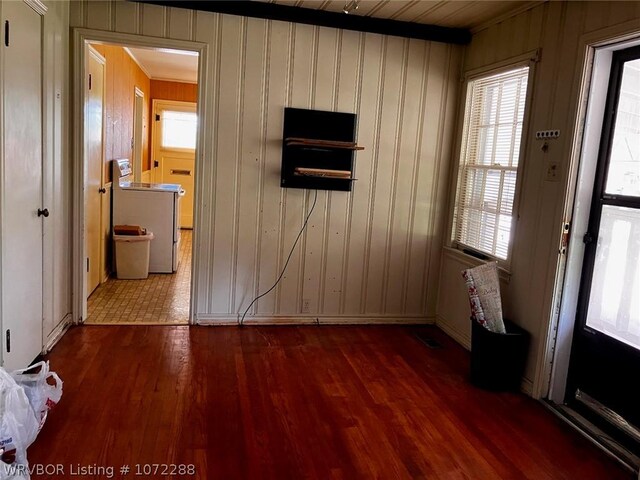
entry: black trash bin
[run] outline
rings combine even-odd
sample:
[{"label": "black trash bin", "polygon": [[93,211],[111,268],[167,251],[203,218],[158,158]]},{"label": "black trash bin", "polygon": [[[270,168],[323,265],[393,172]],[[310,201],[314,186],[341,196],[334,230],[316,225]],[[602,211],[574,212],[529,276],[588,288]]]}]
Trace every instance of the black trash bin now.
[{"label": "black trash bin", "polygon": [[530,337],[527,332],[512,322],[504,319],[506,334],[497,333],[490,331],[476,321],[472,319],[472,336],[470,378],[472,384],[485,389],[497,391],[516,391],[520,389],[520,385],[527,357]]}]

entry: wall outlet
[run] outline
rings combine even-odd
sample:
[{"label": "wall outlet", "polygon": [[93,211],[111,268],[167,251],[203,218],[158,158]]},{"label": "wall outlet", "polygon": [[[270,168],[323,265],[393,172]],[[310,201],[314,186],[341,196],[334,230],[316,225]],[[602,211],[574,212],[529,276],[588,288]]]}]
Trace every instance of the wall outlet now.
[{"label": "wall outlet", "polygon": [[551,162],[547,164],[546,177],[546,181],[559,181],[560,179],[559,164],[555,162]]},{"label": "wall outlet", "polygon": [[301,313],[310,313],[310,299],[308,298],[303,298],[302,301],[302,306]]}]

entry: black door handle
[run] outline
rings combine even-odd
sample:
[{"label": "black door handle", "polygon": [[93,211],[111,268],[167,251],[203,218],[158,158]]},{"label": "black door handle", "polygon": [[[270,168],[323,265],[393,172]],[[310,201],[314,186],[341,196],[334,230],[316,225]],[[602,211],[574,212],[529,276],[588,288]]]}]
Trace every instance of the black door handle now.
[{"label": "black door handle", "polygon": [[99,193],[104,194],[106,193],[106,188],[102,187],[98,189]]},{"label": "black door handle", "polygon": [[47,208],[43,209],[38,209],[37,213],[39,217],[42,216],[47,217],[49,216],[49,212]]}]

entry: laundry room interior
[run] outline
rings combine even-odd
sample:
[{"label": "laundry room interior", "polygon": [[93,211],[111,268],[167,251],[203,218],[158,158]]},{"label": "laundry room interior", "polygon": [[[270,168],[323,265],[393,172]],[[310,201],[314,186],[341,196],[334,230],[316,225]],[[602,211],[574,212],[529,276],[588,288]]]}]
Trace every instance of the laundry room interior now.
[{"label": "laundry room interior", "polygon": [[85,249],[87,253],[86,286],[86,324],[187,324],[189,320],[194,194],[195,152],[197,137],[198,53],[184,50],[146,48],[92,41],[85,46],[86,71],[84,139],[85,185]]}]

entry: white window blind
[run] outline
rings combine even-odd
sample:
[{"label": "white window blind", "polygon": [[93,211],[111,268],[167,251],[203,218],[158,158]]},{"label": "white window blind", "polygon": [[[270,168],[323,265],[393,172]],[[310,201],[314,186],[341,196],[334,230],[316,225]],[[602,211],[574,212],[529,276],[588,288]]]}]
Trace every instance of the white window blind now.
[{"label": "white window blind", "polygon": [[512,215],[515,193],[526,96],[529,67],[520,68],[472,80],[468,84],[454,220],[453,242],[461,246],[465,246],[501,259],[508,258],[512,226]]}]

